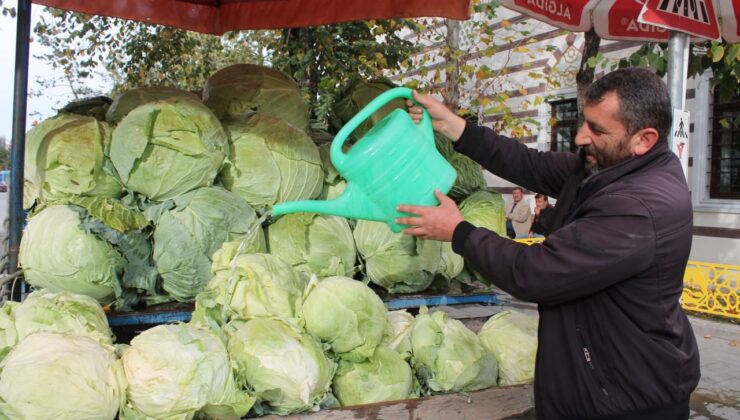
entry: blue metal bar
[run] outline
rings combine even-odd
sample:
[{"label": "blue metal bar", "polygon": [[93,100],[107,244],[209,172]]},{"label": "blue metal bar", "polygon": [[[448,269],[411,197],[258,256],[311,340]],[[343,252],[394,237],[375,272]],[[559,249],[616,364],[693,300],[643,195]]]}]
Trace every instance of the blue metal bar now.
[{"label": "blue metal bar", "polygon": [[478,304],[493,305],[500,304],[495,294],[491,293],[483,293],[481,294],[459,295],[414,296],[400,297],[386,300],[385,303],[389,310],[393,310],[413,308],[417,308],[423,305],[428,306],[452,305],[469,304],[477,303]]},{"label": "blue metal bar", "polygon": [[[391,298],[384,301],[389,310],[417,308],[423,305],[428,307],[444,305],[476,304],[492,305],[496,305],[500,303],[494,293],[482,293],[480,294],[459,295],[409,296]],[[173,311],[163,311],[148,313],[112,314],[108,317],[109,325],[113,327],[139,325],[155,325],[176,322],[188,322],[191,318],[191,312],[186,310],[177,310]]]},{"label": "blue metal bar", "polygon": [[[18,0],[16,46],[13,119],[12,130],[11,160],[9,194],[9,209],[8,252],[9,260],[8,273],[14,273],[18,267],[18,255],[24,219],[23,200],[25,135],[27,104],[30,29],[31,25],[31,0]],[[20,300],[22,288],[18,288],[17,296],[12,296],[13,300]]]}]

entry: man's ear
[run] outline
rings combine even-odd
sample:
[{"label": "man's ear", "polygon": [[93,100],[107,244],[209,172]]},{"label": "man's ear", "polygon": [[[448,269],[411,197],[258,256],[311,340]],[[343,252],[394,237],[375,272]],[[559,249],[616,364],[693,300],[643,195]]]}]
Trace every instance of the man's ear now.
[{"label": "man's ear", "polygon": [[659,135],[656,129],[652,128],[643,128],[632,136],[632,154],[635,156],[642,156],[654,147],[658,141]]}]

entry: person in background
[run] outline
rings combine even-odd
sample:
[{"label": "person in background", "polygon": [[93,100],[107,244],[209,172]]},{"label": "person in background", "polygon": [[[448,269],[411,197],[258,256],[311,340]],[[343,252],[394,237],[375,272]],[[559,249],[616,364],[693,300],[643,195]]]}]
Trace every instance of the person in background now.
[{"label": "person in background", "polygon": [[[608,419],[612,420],[689,419],[689,399],[700,378],[699,352],[693,330],[680,304],[684,273],[691,248],[693,211],[689,191],[680,162],[668,147],[673,111],[665,84],[649,69],[630,68],[613,71],[594,82],[584,94],[583,123],[574,139],[579,153],[538,151],[484,127],[465,122],[433,97],[415,93],[413,98],[430,112],[434,128],[455,141],[454,149],[469,156],[492,173],[528,189],[557,198],[547,241],[527,246],[465,221],[453,200],[437,191],[438,206],[399,206],[399,210],[413,215],[396,219],[398,223],[408,225],[404,232],[418,237],[452,242],[452,249],[495,285],[521,300],[537,303],[539,315],[538,344],[535,372],[535,412],[540,419]],[[409,113],[417,123],[421,118],[421,107],[410,103]]]},{"label": "person in background", "polygon": [[520,187],[515,187],[512,191],[512,202],[508,203],[505,208],[506,218],[506,226],[508,238],[527,237],[528,231],[530,225],[529,221],[531,214],[530,206],[523,200],[523,189]]},{"label": "person in background", "polygon": [[553,207],[549,204],[548,197],[543,194],[535,194],[535,205],[534,216],[529,233],[529,238],[539,238],[546,237],[549,233],[549,227],[551,223],[550,219],[552,216]]}]

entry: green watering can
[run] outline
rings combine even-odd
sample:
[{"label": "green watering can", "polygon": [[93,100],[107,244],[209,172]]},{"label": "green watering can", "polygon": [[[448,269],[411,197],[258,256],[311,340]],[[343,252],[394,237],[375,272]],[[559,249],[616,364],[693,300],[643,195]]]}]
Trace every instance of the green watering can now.
[{"label": "green watering can", "polygon": [[341,129],[332,142],[330,153],[331,159],[338,172],[347,180],[347,187],[337,199],[324,201],[314,200],[288,202],[276,204],[271,211],[273,216],[299,212],[312,212],[361,219],[386,222],[393,232],[399,233],[405,226],[395,223],[395,218],[409,216],[396,210],[398,205],[405,204],[428,206],[439,205],[433,191],[437,189],[446,194],[452,188],[457,176],[456,171],[436,149],[431,118],[425,109],[420,124],[416,124],[404,109],[396,109],[376,124],[345,153],[342,148],[349,135],[365,120],[390,101],[399,98],[412,99],[412,89],[399,87],[387,91],[375,98]]}]

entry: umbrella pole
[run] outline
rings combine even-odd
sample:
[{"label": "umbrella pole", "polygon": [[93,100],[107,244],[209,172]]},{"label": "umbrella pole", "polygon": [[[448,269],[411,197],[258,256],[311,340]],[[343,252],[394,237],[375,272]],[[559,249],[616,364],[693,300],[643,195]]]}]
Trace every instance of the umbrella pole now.
[{"label": "umbrella pole", "polygon": [[[12,131],[11,160],[9,193],[8,262],[8,273],[16,273],[18,266],[18,256],[24,218],[23,205],[24,162],[27,99],[31,17],[31,0],[18,0],[15,67],[14,98]],[[20,300],[20,287],[11,299]]]},{"label": "umbrella pole", "polygon": [[[668,86],[672,107],[675,109],[685,110],[686,83],[688,72],[689,35],[685,33],[676,31],[671,31],[668,46]],[[672,149],[672,136],[669,136],[669,145]]]}]

